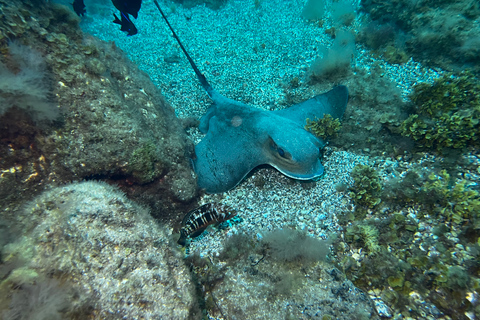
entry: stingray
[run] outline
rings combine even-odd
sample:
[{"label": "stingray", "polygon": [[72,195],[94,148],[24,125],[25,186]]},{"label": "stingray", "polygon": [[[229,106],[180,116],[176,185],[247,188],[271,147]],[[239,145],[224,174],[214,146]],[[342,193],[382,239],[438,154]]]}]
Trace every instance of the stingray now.
[{"label": "stingray", "polygon": [[320,177],[324,172],[324,168],[321,162],[322,151],[327,143],[305,129],[306,119],[322,119],[327,113],[334,118],[342,118],[348,99],[348,89],[344,86],[338,86],[329,91],[283,110],[275,111],[265,111],[225,97],[212,88],[205,77],[199,70],[179,39],[156,0],[153,0],[163,17],[177,42],[187,58],[202,86],[213,101],[213,105],[209,108],[200,121],[199,130],[207,135],[195,147],[195,156],[193,160],[194,171],[196,172],[198,186],[208,193],[218,193],[225,192],[235,187],[244,179],[247,174],[260,165],[270,165],[288,177],[301,180],[311,180]]}]

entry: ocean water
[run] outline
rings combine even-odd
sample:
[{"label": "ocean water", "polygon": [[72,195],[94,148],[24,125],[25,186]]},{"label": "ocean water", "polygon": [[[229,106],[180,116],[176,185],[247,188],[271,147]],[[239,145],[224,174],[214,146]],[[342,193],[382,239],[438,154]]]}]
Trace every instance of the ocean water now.
[{"label": "ocean water", "polygon": [[[151,203],[125,199],[118,190],[98,184],[74,184],[36,198],[21,212],[43,227],[27,237],[51,244],[47,233],[68,221],[68,237],[59,237],[56,244],[65,250],[66,262],[40,245],[41,258],[32,254],[29,269],[41,274],[63,274],[67,283],[92,282],[76,302],[52,304],[55,316],[131,319],[143,318],[274,319],[475,319],[479,317],[480,205],[479,181],[480,87],[477,77],[480,67],[480,8],[475,1],[441,2],[425,1],[372,1],[228,0],[215,10],[204,4],[189,6],[167,0],[159,3],[192,59],[215,90],[227,97],[266,112],[281,110],[325,92],[340,84],[348,87],[350,96],[338,135],[329,138],[321,159],[326,171],[318,181],[299,182],[270,167],[256,168],[233,189],[217,194],[200,194],[198,205],[212,203],[225,205],[236,211],[236,217],[193,238],[185,249],[176,245],[181,218],[188,212],[179,209],[175,217],[154,220],[138,205],[147,206]],[[87,13],[80,19],[81,30],[121,49],[147,75],[182,122],[199,120],[213,104],[153,2],[145,0],[134,23],[139,33],[128,37],[113,20],[113,13],[120,14],[110,2],[85,1]],[[12,305],[23,294],[38,291],[34,282],[43,283],[34,276],[4,302],[7,317],[17,320]],[[36,240],[14,239],[2,253],[7,256],[34,244]],[[206,137],[195,125],[187,128],[187,139],[196,145]],[[232,166],[241,167],[243,151],[235,150]],[[62,285],[47,283],[45,292],[66,290]],[[61,261],[49,273],[45,270],[49,260]],[[47,189],[59,186],[51,180],[45,183]],[[94,178],[113,180],[102,172]],[[2,180],[13,169],[3,168]],[[97,305],[86,298],[98,296]],[[128,188],[135,189],[135,182],[128,181]],[[156,300],[166,307],[153,306]],[[6,91],[0,82],[0,94]]]}]

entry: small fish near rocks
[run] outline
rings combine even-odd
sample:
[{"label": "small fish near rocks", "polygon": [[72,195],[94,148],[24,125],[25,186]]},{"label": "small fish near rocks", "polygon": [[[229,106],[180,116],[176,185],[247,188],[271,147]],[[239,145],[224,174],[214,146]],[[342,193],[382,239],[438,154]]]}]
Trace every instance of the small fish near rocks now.
[{"label": "small fish near rocks", "polygon": [[74,1],[72,4],[73,8],[75,12],[79,16],[84,16],[86,12],[86,7],[83,0],[74,0]]},{"label": "small fish near rocks", "polygon": [[185,216],[182,222],[182,226],[180,232],[180,239],[176,242],[180,245],[185,246],[187,242],[187,238],[194,238],[200,235],[208,226],[226,221],[236,216],[237,212],[231,207],[218,203],[208,203],[188,212]]}]

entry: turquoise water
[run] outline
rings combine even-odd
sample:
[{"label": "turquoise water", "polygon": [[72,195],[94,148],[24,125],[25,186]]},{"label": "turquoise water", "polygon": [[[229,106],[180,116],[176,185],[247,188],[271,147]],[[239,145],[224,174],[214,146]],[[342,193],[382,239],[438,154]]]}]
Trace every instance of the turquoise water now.
[{"label": "turquoise water", "polygon": [[[138,33],[129,37],[112,18],[120,13],[110,1],[85,1],[86,14],[78,19],[69,2],[0,1],[0,116],[0,179],[2,247],[1,307],[5,319],[156,319],[286,319],[476,319],[479,315],[480,195],[478,185],[479,178],[480,86],[478,79],[480,56],[480,9],[476,1],[295,1],[271,0],[194,3],[158,2],[196,65],[216,92],[233,102],[205,90],[153,2],[145,0],[134,23]],[[324,114],[300,113],[279,120],[272,115],[341,85],[348,87],[349,98],[344,112],[336,114],[340,122],[320,121],[312,132],[304,131],[307,117],[318,122]],[[302,162],[311,154],[305,141],[318,143],[313,157],[324,166],[324,175],[300,182],[312,166]],[[198,187],[205,175],[236,182],[212,195]],[[224,206],[236,212],[235,218],[216,226]],[[177,246],[180,230],[189,227],[187,247]],[[199,170],[197,158],[207,157],[211,170]],[[193,209],[195,222],[181,221]],[[262,166],[251,169],[245,164],[259,160]],[[321,106],[335,104],[326,99]]]}]

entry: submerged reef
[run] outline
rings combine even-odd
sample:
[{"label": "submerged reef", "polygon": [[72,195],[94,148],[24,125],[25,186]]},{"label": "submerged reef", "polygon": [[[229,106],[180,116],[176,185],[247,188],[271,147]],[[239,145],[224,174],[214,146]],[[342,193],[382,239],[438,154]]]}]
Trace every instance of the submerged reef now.
[{"label": "submerged reef", "polygon": [[[440,66],[448,70],[458,70],[467,67],[475,68],[475,72],[480,71],[480,28],[478,21],[480,14],[480,6],[478,1],[467,0],[453,1],[442,1],[422,0],[418,1],[398,0],[389,1],[373,0],[361,0],[361,8],[370,15],[376,26],[370,26],[370,31],[364,31],[365,43],[373,49],[378,49],[382,46],[392,45],[399,50],[404,51],[416,60],[431,66]],[[379,40],[383,38],[381,45]]]},{"label": "submerged reef", "polygon": [[394,82],[383,76],[385,70],[379,65],[375,65],[369,70],[357,68],[353,74],[345,80],[344,84],[349,88],[349,101],[342,123],[342,129],[338,132],[338,136],[332,138],[329,143],[334,146],[343,147],[348,145],[349,150],[375,155],[392,155],[403,154],[403,151],[411,149],[412,142],[408,138],[402,137],[400,128],[402,121],[408,117],[408,104],[402,100],[401,92]]},{"label": "submerged reef", "polygon": [[79,18],[71,9],[59,4],[43,1],[0,1],[0,12],[2,16],[0,23],[0,74],[6,77],[0,81],[0,101],[9,102],[2,104],[0,153],[5,156],[0,159],[0,168],[3,173],[0,182],[0,196],[8,201],[2,202],[1,206],[14,205],[28,195],[41,190],[48,184],[58,185],[72,180],[91,179],[103,179],[122,186],[130,196],[153,208],[153,212],[159,216],[167,216],[189,207],[197,195],[196,185],[188,159],[193,147],[174,111],[144,72],[126,58],[113,42],[107,43],[82,33],[79,27]]},{"label": "submerged reef", "polygon": [[411,114],[401,125],[402,135],[413,138],[419,146],[439,151],[445,148],[461,149],[469,146],[478,147],[480,140],[480,82],[472,74],[464,73],[457,77],[446,75],[437,80],[431,85],[423,83],[415,86],[411,99],[415,106],[415,113]]},{"label": "submerged reef", "polygon": [[[468,173],[454,177],[445,170],[437,168],[439,162],[427,157],[415,165],[409,164],[404,172],[397,172],[390,179],[375,180],[380,186],[371,189],[380,191],[377,195],[382,202],[367,209],[367,215],[360,215],[348,212],[340,219],[343,226],[345,242],[339,241],[334,243],[337,265],[355,285],[365,290],[376,301],[382,301],[391,307],[388,317],[398,316],[422,319],[429,315],[436,318],[447,317],[454,319],[465,319],[465,313],[475,318],[480,316],[480,306],[475,298],[480,292],[480,280],[477,273],[480,268],[480,195],[477,185],[480,163],[460,170]],[[355,182],[360,179],[358,169],[353,173]]]}]

